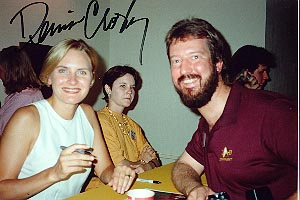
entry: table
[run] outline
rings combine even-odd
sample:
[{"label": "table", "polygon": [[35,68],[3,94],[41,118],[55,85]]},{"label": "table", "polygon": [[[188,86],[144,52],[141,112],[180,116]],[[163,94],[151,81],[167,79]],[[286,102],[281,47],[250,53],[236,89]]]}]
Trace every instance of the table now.
[{"label": "table", "polygon": [[[173,166],[174,163],[169,163],[171,164],[164,165],[160,167],[147,171],[141,174],[139,174],[139,178],[157,180],[163,183],[159,184],[147,183],[138,182],[135,182],[131,189],[146,188],[157,190],[172,192],[179,193],[176,189],[172,182],[171,177],[171,170]],[[113,191],[111,187],[107,185],[100,185],[98,188],[89,190],[85,192],[79,194],[72,197],[68,198],[68,200],[97,200],[101,199],[114,200],[123,200],[127,198],[127,197],[126,193],[122,195],[117,193],[118,192]],[[206,181],[205,176],[202,176],[201,178],[203,185],[207,185]]]}]

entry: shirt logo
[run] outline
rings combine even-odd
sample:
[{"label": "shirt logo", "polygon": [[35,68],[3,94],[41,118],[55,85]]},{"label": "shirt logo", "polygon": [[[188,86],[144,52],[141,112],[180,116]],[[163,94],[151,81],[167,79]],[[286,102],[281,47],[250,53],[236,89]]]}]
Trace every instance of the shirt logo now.
[{"label": "shirt logo", "polygon": [[220,161],[232,161],[232,150],[229,149],[225,146],[223,150],[222,151],[221,156],[219,160]]},{"label": "shirt logo", "polygon": [[136,140],[136,133],[132,130],[131,129],[130,134],[132,140]]}]

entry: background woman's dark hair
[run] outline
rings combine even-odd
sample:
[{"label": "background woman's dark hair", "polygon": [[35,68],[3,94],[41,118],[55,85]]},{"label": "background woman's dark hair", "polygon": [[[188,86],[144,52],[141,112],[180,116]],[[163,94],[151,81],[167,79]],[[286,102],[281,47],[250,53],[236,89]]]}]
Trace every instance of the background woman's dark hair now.
[{"label": "background woman's dark hair", "polygon": [[[223,68],[222,72],[226,72],[230,57],[231,57],[231,51],[229,45],[221,33],[217,30],[209,23],[203,19],[196,18],[184,19],[174,24],[167,34],[165,40],[168,58],[169,56],[169,51],[170,45],[174,42],[182,40],[184,41],[190,37],[200,39],[206,38],[207,39],[213,65],[220,61],[224,62],[223,63]],[[227,78],[226,74],[222,74],[223,81],[227,84]]]},{"label": "background woman's dark hair", "polygon": [[135,81],[135,85],[138,87],[139,86],[141,82],[141,78],[138,72],[132,67],[126,65],[122,66],[121,65],[117,65],[117,66],[112,67],[105,72],[102,80],[102,84],[104,96],[103,99],[108,103],[109,98],[107,93],[105,90],[105,85],[108,85],[111,89],[115,80],[119,78],[124,76],[127,73],[132,75]]},{"label": "background woman's dark hair", "polygon": [[30,60],[26,52],[18,47],[16,46],[11,46],[3,49],[0,53],[0,65],[4,70],[5,76],[3,82],[5,89],[5,94],[9,95],[16,92],[20,92],[27,88],[41,88],[41,83],[35,73]]}]

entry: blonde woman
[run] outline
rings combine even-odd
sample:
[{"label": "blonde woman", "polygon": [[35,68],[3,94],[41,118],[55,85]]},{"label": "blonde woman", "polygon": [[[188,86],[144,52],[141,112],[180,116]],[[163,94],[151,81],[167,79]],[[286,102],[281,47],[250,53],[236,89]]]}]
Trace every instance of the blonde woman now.
[{"label": "blonde woman", "polygon": [[[102,182],[110,185],[119,193],[124,193],[131,185],[136,175],[132,169],[124,165],[114,166],[109,156],[97,119],[91,106],[80,103],[87,95],[94,79],[93,74],[97,65],[97,53],[82,40],[75,40],[71,39],[62,41],[51,49],[48,54],[41,72],[40,78],[43,83],[52,87],[53,93],[50,98],[36,102],[17,111],[11,119],[6,128],[0,142],[0,193],[1,199],[64,199],[79,193],[93,165],[96,173]],[[89,154],[80,154],[80,150],[93,151]]]}]

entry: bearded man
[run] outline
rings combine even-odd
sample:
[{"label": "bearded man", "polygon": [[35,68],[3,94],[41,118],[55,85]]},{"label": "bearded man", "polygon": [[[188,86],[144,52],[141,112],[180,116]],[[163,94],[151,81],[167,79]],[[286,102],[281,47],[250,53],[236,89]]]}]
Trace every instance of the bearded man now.
[{"label": "bearded man", "polygon": [[[202,115],[197,129],[182,155],[176,162],[172,171],[172,179],[177,189],[187,196],[189,200],[204,200],[217,192],[226,192],[232,200],[250,199],[255,194],[258,199],[297,199],[297,171],[298,167],[297,156],[297,145],[298,141],[297,134],[297,108],[294,103],[282,95],[268,91],[246,89],[237,84],[231,85],[228,80],[230,48],[223,36],[211,24],[204,20],[196,18],[180,20],[172,26],[165,39],[172,78],[174,86],[182,101],[189,108],[197,109]],[[203,172],[207,176],[208,187],[202,185],[200,177]]]}]

